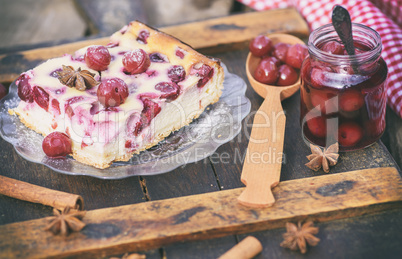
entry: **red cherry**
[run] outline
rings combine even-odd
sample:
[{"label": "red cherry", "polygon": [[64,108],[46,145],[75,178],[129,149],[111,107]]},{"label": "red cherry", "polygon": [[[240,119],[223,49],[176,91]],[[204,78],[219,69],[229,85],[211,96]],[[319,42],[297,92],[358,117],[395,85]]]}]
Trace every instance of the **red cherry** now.
[{"label": "red cherry", "polygon": [[160,106],[156,103],[148,99],[143,99],[142,102],[143,100],[144,107],[141,114],[141,118],[137,123],[134,131],[134,135],[137,136],[141,133],[142,130],[150,124],[152,119],[158,115],[161,110]]},{"label": "red cherry", "polygon": [[298,78],[298,75],[296,71],[290,66],[286,64],[284,64],[280,66],[278,70],[279,71],[279,75],[277,83],[278,86],[286,86],[291,85],[297,82]]},{"label": "red cherry", "polygon": [[303,61],[308,54],[308,50],[306,46],[302,44],[297,43],[289,47],[289,48],[286,55],[285,63],[295,68],[300,69]]},{"label": "red cherry", "polygon": [[131,140],[127,140],[125,143],[125,148],[129,149],[127,150],[133,151],[138,148],[139,144],[137,143],[135,143]]},{"label": "red cherry", "polygon": [[272,49],[272,42],[267,36],[263,35],[259,35],[252,40],[250,41],[249,48],[250,51],[254,56],[261,57],[269,53]]},{"label": "red cherry", "polygon": [[319,89],[325,86],[326,82],[326,74],[325,76],[326,71],[319,67],[315,67],[311,69],[310,78],[310,82],[312,86]]},{"label": "red cherry", "polygon": [[343,111],[350,112],[358,110],[364,105],[364,97],[361,93],[361,92],[356,90],[350,89],[349,89],[344,92],[340,94],[339,101],[340,107]]},{"label": "red cherry", "polygon": [[103,46],[99,45],[95,46],[92,46],[87,49],[84,58],[85,62],[89,68],[99,71],[103,71],[106,70],[111,60],[111,56],[107,48]]},{"label": "red cherry", "polygon": [[286,62],[287,53],[290,45],[285,43],[280,42],[280,43],[275,44],[274,47],[273,52],[273,56],[274,56],[280,60],[281,62],[286,63],[285,60]]},{"label": "red cherry", "polygon": [[26,102],[31,103],[34,101],[32,91],[32,89],[28,81],[29,81],[29,77],[28,79],[25,74],[24,74],[20,76],[17,81],[18,85],[18,96],[19,96],[21,100]]},{"label": "red cherry", "polygon": [[129,94],[128,87],[126,83],[121,79],[117,78],[110,78],[112,79],[107,79],[102,81],[97,91],[97,96],[100,103],[106,107],[114,107],[118,106],[124,102],[128,96]]},{"label": "red cherry", "polygon": [[181,59],[183,59],[185,55],[184,51],[182,49],[178,48],[175,53],[175,55]]},{"label": "red cherry", "polygon": [[200,78],[197,84],[197,87],[201,88],[213,77],[214,73],[214,69],[209,66],[210,65],[203,64],[199,67],[195,66],[192,67],[190,74],[194,74]]},{"label": "red cherry", "polygon": [[308,128],[311,133],[312,134],[317,137],[322,138],[326,136],[327,130],[325,117],[319,116],[320,117],[307,118],[310,116],[306,116],[306,120]]},{"label": "red cherry", "polygon": [[155,89],[161,91],[163,94],[159,97],[164,98],[170,100],[174,100],[179,96],[180,92],[180,87],[176,84],[172,82],[159,82],[155,87]]},{"label": "red cherry", "polygon": [[331,54],[339,55],[343,55],[344,53],[344,49],[343,45],[336,41],[329,41],[331,42],[326,42],[321,48],[321,50],[327,52]]},{"label": "red cherry", "polygon": [[176,83],[180,82],[184,80],[186,75],[186,72],[182,66],[178,65],[173,65],[168,71],[168,76],[172,81],[172,82]]},{"label": "red cherry", "polygon": [[137,40],[139,42],[143,44],[147,44],[147,40],[150,35],[150,32],[148,30],[144,29],[145,30],[141,30],[138,35]]},{"label": "red cherry", "polygon": [[280,60],[275,57],[271,56],[266,56],[268,57],[264,57],[263,60],[267,60],[266,61],[274,63],[276,67],[277,66],[278,67],[282,64]]},{"label": "red cherry", "polygon": [[7,91],[6,87],[2,84],[0,82],[0,99],[1,99],[7,95]]},{"label": "red cherry", "polygon": [[52,99],[51,104],[51,105],[53,108],[57,113],[59,115],[61,114],[60,109],[59,101],[56,99]]},{"label": "red cherry", "polygon": [[142,49],[135,49],[135,50],[128,52],[124,54],[122,62],[126,71],[131,74],[138,74],[146,71],[150,65],[151,63],[150,59],[146,52]]},{"label": "red cherry", "polygon": [[149,55],[150,59],[151,62],[160,63],[164,63],[168,62],[168,59],[166,55],[156,52],[157,53],[153,53]]},{"label": "red cherry", "polygon": [[340,145],[343,146],[348,147],[352,146],[356,144],[360,141],[363,136],[363,131],[362,129],[357,123],[353,122],[347,122],[340,125],[338,131],[338,140]]},{"label": "red cherry", "polygon": [[279,76],[279,74],[278,67],[272,62],[266,59],[263,59],[259,64],[254,74],[254,77],[258,82],[266,84],[273,85],[275,84]]},{"label": "red cherry", "polygon": [[72,109],[71,104],[73,104],[81,101],[85,99],[83,96],[76,96],[66,100],[64,108],[66,114],[71,118],[74,114],[73,107]]},{"label": "red cherry", "polygon": [[152,119],[158,115],[161,110],[161,107],[156,103],[148,99],[145,99],[143,100],[144,106],[142,113],[146,116],[148,120],[148,124],[150,123]]},{"label": "red cherry", "polygon": [[35,101],[39,106],[47,111],[48,111],[49,103],[49,94],[42,88],[38,86],[34,86],[33,91],[33,97]]},{"label": "red cherry", "polygon": [[63,157],[71,153],[72,153],[71,142],[70,138],[65,133],[57,132],[53,132],[51,133],[45,137],[42,143],[42,148],[45,153],[48,157],[56,158]]},{"label": "red cherry", "polygon": [[334,94],[326,92],[319,90],[311,89],[311,95],[310,93],[311,99],[311,104],[321,110],[321,112],[325,114],[330,113],[337,112],[338,110],[337,102],[337,98],[333,98],[336,96]]}]

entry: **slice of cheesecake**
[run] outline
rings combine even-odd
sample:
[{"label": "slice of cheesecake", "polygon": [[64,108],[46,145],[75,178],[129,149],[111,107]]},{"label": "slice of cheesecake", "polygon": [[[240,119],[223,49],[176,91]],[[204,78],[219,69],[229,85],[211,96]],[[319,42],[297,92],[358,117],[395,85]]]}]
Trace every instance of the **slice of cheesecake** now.
[{"label": "slice of cheesecake", "polygon": [[111,36],[111,42],[106,46],[89,46],[79,50],[73,55],[66,55],[46,61],[33,69],[23,73],[16,82],[21,100],[18,106],[9,112],[17,115],[26,126],[45,136],[55,131],[66,133],[72,141],[72,156],[78,161],[100,168],[107,168],[115,161],[127,161],[135,154],[156,145],[173,131],[177,130],[188,124],[200,115],[208,105],[217,102],[222,92],[224,73],[219,61],[206,57],[175,38],[136,21],[131,23]]}]

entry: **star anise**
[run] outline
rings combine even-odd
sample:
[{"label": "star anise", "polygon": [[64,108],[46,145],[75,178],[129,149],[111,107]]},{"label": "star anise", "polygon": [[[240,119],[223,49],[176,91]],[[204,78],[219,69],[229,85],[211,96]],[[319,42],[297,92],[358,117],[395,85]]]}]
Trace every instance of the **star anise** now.
[{"label": "star anise", "polygon": [[81,70],[80,66],[77,71],[72,66],[68,66],[62,65],[62,70],[57,72],[59,81],[63,84],[69,87],[74,87],[78,90],[83,91],[97,85],[98,83],[99,82],[94,79],[95,74],[87,70]]},{"label": "star anise", "polygon": [[53,209],[54,216],[50,218],[49,223],[45,229],[51,231],[54,235],[60,234],[65,236],[72,232],[77,232],[86,226],[81,220],[85,215],[86,212],[73,209],[67,206],[61,211],[57,209]]},{"label": "star anise", "polygon": [[316,246],[320,240],[320,239],[314,236],[314,234],[317,234],[319,230],[318,227],[314,227],[312,221],[307,222],[302,225],[300,220],[297,225],[293,223],[287,222],[286,225],[287,232],[283,234],[284,240],[280,245],[283,247],[288,248],[292,250],[299,250],[303,254],[307,252],[307,243],[311,246]]},{"label": "star anise", "polygon": [[324,172],[328,173],[329,171],[329,166],[333,166],[337,163],[339,156],[338,152],[339,150],[339,145],[337,142],[326,149],[321,150],[321,148],[317,146],[310,144],[311,152],[313,153],[306,157],[311,161],[305,164],[305,165],[311,169],[317,171],[322,167],[324,171]]}]

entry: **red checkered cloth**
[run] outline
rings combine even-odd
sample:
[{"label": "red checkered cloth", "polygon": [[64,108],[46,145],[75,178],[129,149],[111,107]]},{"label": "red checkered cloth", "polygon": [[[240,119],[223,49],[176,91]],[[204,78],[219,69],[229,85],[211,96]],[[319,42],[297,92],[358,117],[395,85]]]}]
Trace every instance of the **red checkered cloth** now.
[{"label": "red checkered cloth", "polygon": [[402,23],[402,0],[307,0],[237,0],[240,2],[256,10],[266,10],[276,8],[296,7],[307,22],[311,29],[313,30],[325,24],[331,23],[331,17],[333,6],[337,4],[341,5],[347,9],[351,16],[352,22],[364,24],[375,30],[380,34],[383,45],[383,49],[382,56],[387,63],[389,72],[388,77],[388,91],[387,89],[388,105],[402,118],[402,27],[397,26]]}]

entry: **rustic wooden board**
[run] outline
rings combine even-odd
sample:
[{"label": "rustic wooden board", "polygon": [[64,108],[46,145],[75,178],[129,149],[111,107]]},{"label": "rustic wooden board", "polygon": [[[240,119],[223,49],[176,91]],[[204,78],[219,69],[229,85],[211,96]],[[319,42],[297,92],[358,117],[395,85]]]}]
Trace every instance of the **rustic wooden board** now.
[{"label": "rustic wooden board", "polygon": [[48,257],[62,257],[78,255],[88,257],[104,256],[129,251],[149,249],[180,241],[214,238],[236,233],[242,233],[283,227],[286,221],[303,219],[308,217],[317,221],[324,221],[372,213],[402,206],[402,180],[396,168],[376,168],[288,181],[280,183],[273,191],[277,201],[273,207],[262,209],[251,209],[238,204],[236,200],[242,189],[235,189],[124,206],[88,211],[83,221],[88,225],[80,232],[67,237],[55,236],[43,230],[47,220],[41,219],[0,226],[0,258]]},{"label": "rustic wooden board", "polygon": [[[227,51],[231,49],[242,48],[255,36],[262,33],[284,32],[305,38],[310,33],[307,24],[295,9],[280,9],[261,12],[253,12],[196,22],[179,25],[160,28],[160,30],[172,35],[185,42],[194,48],[204,53],[215,53],[223,50]],[[106,45],[109,41],[109,37],[87,40],[50,47],[42,48],[8,54],[0,55],[0,82],[5,82],[9,83],[16,79],[20,73],[33,67],[43,60],[55,57],[60,56],[66,53],[72,53],[82,47],[94,44]]]}]

